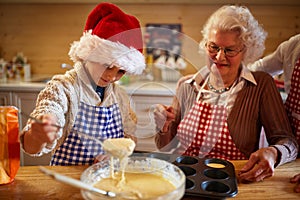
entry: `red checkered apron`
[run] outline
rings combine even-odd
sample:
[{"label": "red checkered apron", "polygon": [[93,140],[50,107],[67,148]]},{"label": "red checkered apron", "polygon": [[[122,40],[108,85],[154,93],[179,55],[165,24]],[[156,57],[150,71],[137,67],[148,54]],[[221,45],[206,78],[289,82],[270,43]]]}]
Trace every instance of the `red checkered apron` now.
[{"label": "red checkered apron", "polygon": [[221,105],[213,105],[196,100],[193,105],[188,114],[186,115],[178,126],[177,135],[181,144],[180,149],[180,153],[183,153],[184,155],[204,157],[205,156],[229,160],[238,160],[247,159],[245,155],[239,151],[239,150],[235,145],[230,135],[229,130],[227,124],[227,114],[226,107]]},{"label": "red checkered apron", "polygon": [[286,100],[285,105],[290,122],[293,132],[296,136],[299,145],[300,143],[300,58],[299,58],[295,66],[292,74],[290,91]]}]

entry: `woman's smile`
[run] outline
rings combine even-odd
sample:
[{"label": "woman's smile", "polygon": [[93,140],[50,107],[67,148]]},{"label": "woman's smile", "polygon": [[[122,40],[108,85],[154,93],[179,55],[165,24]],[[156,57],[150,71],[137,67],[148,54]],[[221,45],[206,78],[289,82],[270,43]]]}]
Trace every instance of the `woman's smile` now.
[{"label": "woman's smile", "polygon": [[227,67],[231,66],[229,64],[225,63],[226,64],[222,63],[213,63],[215,64],[217,68]]}]

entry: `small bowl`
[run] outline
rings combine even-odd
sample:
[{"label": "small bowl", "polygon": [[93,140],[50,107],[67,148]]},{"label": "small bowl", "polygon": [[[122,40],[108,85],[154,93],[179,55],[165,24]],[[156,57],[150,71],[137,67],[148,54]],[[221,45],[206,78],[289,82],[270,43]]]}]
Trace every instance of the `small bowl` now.
[{"label": "small bowl", "polygon": [[[129,157],[128,164],[125,170],[127,172],[149,173],[150,172],[156,175],[159,175],[168,180],[176,187],[172,192],[150,199],[153,200],[179,200],[183,197],[185,190],[185,183],[186,179],[185,175],[181,169],[175,165],[166,161],[155,158],[138,156]],[[101,180],[101,179],[110,177],[110,161],[106,160],[92,165],[83,172],[80,180],[88,184],[93,185]],[[89,200],[99,199],[100,200],[108,200],[113,198],[102,195],[97,195],[87,191],[81,189],[81,193],[84,199]],[[119,171],[120,166],[118,162],[114,162],[114,167],[115,171]],[[125,200],[127,198],[119,198]]]}]

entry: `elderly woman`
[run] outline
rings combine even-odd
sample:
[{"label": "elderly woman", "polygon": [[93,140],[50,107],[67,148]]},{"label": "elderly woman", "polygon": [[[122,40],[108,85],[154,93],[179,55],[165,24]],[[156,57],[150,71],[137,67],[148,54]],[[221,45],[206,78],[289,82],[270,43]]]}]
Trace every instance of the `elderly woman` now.
[{"label": "elderly woman", "polygon": [[[193,156],[208,157],[213,157],[231,160],[250,159],[240,173],[240,179],[244,181],[260,181],[273,175],[275,167],[295,159],[297,155],[298,147],[287,117],[281,97],[271,76],[263,72],[250,72],[245,65],[258,59],[264,51],[265,32],[246,7],[234,6],[223,6],[214,13],[208,20],[203,29],[203,37],[199,47],[205,51],[208,59],[207,71],[201,70],[188,80],[179,83],[176,94],[173,101],[172,106],[158,105],[155,110],[154,114],[158,132],[156,136],[156,143],[158,148],[164,151],[175,150],[175,153]],[[264,128],[270,146],[259,149],[259,140],[262,127]]]}]

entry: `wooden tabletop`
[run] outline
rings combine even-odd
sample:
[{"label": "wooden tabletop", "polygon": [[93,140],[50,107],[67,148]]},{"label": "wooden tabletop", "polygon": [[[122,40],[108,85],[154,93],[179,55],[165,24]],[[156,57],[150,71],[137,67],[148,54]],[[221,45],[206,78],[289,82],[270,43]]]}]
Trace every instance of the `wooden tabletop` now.
[{"label": "wooden tabletop", "polygon": [[[79,189],[73,187],[56,181],[40,172],[39,166],[22,166],[19,170],[15,179],[12,183],[4,185],[0,185],[0,200],[5,199],[20,199],[24,200],[43,199],[83,199]],[[300,193],[293,193],[294,184],[290,183],[289,179],[296,174],[300,172],[300,159],[298,159],[294,162],[288,163],[275,169],[275,174],[274,176],[263,181],[249,184],[238,183],[238,194],[233,199],[242,199],[247,200],[256,199],[254,200],[263,199],[288,199],[286,200],[300,199]],[[46,168],[53,170],[57,172],[74,178],[79,179],[81,174],[88,166],[46,166]],[[235,167],[236,173],[242,168],[246,161],[232,161]],[[198,198],[184,197],[183,200],[200,199]]]}]

